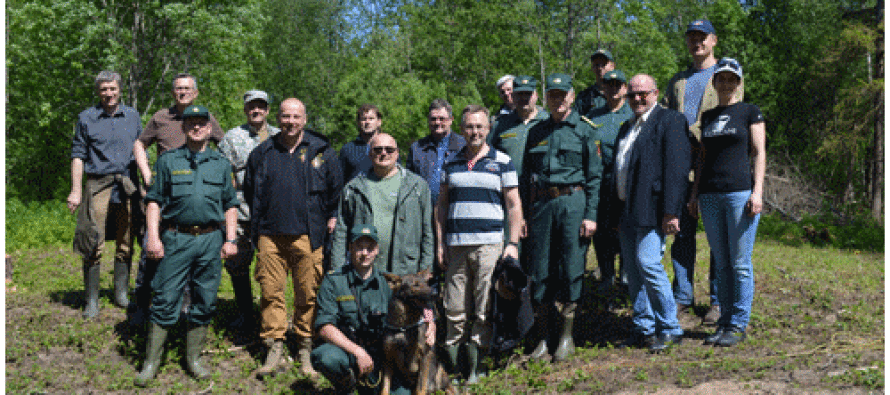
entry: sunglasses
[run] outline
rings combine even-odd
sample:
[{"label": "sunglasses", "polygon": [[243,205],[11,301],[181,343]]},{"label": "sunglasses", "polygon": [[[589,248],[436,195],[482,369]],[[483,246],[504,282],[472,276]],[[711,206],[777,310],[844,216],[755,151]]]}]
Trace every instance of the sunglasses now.
[{"label": "sunglasses", "polygon": [[388,154],[392,154],[398,151],[399,150],[395,147],[385,147],[377,146],[379,147],[375,147],[371,148],[372,152],[377,155],[381,155],[384,151]]},{"label": "sunglasses", "polygon": [[636,98],[638,96],[645,97],[652,93],[656,91],[655,89],[651,90],[635,92],[628,92],[626,95],[627,98],[630,99]]}]

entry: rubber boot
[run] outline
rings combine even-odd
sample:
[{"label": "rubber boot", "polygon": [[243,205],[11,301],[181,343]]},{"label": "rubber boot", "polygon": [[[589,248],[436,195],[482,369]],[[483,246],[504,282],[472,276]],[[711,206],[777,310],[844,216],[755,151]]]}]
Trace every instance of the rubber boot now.
[{"label": "rubber boot", "polygon": [[143,366],[143,370],[137,375],[134,381],[135,386],[145,387],[155,376],[161,364],[161,358],[163,350],[163,346],[167,337],[168,330],[155,323],[151,323],[148,335],[148,342],[146,352],[146,359]]},{"label": "rubber boot", "polygon": [[459,385],[459,381],[458,378],[461,373],[458,363],[459,349],[460,345],[461,344],[457,343],[450,346],[446,346],[445,349],[448,358],[447,363],[447,371],[452,379],[451,378],[452,385]]},{"label": "rubber boot", "polygon": [[276,372],[282,358],[284,351],[284,343],[283,339],[266,339],[266,343],[269,349],[263,366],[256,371],[257,376],[261,378],[267,376],[272,375]]},{"label": "rubber boot", "polygon": [[128,295],[129,291],[130,263],[118,261],[114,262],[114,302],[118,307],[125,308],[129,305]]},{"label": "rubber boot", "polygon": [[238,311],[238,316],[229,324],[231,328],[249,332],[253,327],[254,320],[251,319],[254,313],[253,295],[249,276],[245,275],[238,275],[231,277],[235,300]]},{"label": "rubber boot", "polygon": [[312,337],[307,337],[299,340],[298,356],[301,367],[300,368],[300,372],[304,375],[314,378],[318,377],[318,373],[314,369],[311,364],[311,360],[310,356],[312,349]]},{"label": "rubber boot", "polygon": [[94,264],[84,262],[83,269],[85,292],[85,306],[83,314],[83,319],[93,319],[99,314],[98,300],[99,290],[100,268],[98,262]]},{"label": "rubber boot", "polygon": [[468,384],[474,384],[478,383],[479,379],[478,368],[479,357],[479,353],[478,346],[472,341],[468,341],[465,345],[468,367],[468,378],[466,382]]},{"label": "rubber boot", "polygon": [[186,368],[198,379],[206,379],[210,377],[210,372],[200,364],[200,359],[206,340],[207,326],[196,326],[189,329],[186,339]]},{"label": "rubber boot", "polygon": [[569,356],[573,354],[575,349],[572,332],[575,313],[576,303],[570,302],[564,305],[562,311],[562,332],[558,344],[558,346],[554,354],[554,360],[558,362],[566,360]]},{"label": "rubber boot", "polygon": [[548,342],[550,333],[549,329],[550,325],[549,312],[550,308],[550,304],[543,304],[535,307],[535,321],[538,326],[537,335],[539,341],[537,345],[529,357],[536,360],[542,360],[548,356],[549,352],[547,341]]}]

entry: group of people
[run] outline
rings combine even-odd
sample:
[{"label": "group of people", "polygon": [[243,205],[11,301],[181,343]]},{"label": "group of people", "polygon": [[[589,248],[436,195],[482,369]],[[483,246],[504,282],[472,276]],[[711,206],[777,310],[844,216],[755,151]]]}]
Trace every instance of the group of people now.
[{"label": "group of people", "polygon": [[[149,321],[146,358],[135,384],[145,387],[156,375],[169,328],[184,314],[187,320],[186,368],[199,379],[211,374],[199,363],[209,322],[214,315],[223,262],[231,278],[239,314],[233,326],[249,332],[257,329],[269,352],[257,376],[275,375],[285,360],[285,333],[295,334],[301,374],[325,376],[340,390],[363,389],[380,366],[379,346],[392,293],[381,274],[429,273],[430,281],[443,281],[444,353],[453,369],[464,359],[468,382],[478,381],[479,356],[491,343],[491,276],[499,260],[518,260],[530,278],[530,294],[535,316],[531,358],[565,360],[574,352],[573,323],[581,294],[587,247],[593,242],[604,288],[625,280],[633,307],[634,332],[623,345],[639,345],[656,352],[681,342],[683,331],[677,318],[694,304],[692,288],[696,226],[700,208],[712,254],[711,295],[717,330],[704,343],[731,346],[744,340],[754,291],[751,256],[762,200],[766,140],[763,117],[757,107],[743,102],[743,71],[737,60],[715,58],[716,32],[708,20],[690,22],[685,37],[694,65],[672,78],[660,106],[656,80],[642,73],[627,79],[608,50],[597,50],[590,58],[597,82],[576,94],[571,75],[552,73],[544,81],[544,107],[538,106],[538,80],[529,75],[504,76],[495,83],[505,104],[493,115],[481,105],[468,105],[459,113],[460,134],[452,132],[453,109],[445,99],[433,100],[426,115],[430,134],[412,143],[403,163],[396,139],[381,131],[384,115],[376,105],[364,104],[355,112],[359,135],[336,152],[328,138],[307,128],[306,106],[294,97],[280,102],[276,127],[268,123],[270,99],[264,91],[248,91],[243,98],[247,122],[224,133],[207,108],[193,103],[198,94],[195,77],[182,73],[173,79],[174,106],[157,111],[143,129],[137,111],[120,103],[120,75],[103,70],[95,80],[100,103],[79,114],[72,148],[72,189],[67,202],[72,213],[80,208],[73,247],[83,258],[86,319],[98,315],[99,262],[106,237],[115,236],[114,303],[127,308],[133,239],[144,234],[131,321]],[[661,263],[667,235],[675,235],[673,288]],[[432,304],[424,310],[428,344],[436,343],[436,310]],[[255,253],[254,275],[261,293],[257,320],[249,275]],[[288,273],[294,289],[292,321],[289,325],[285,294]],[[145,149],[158,144],[158,158],[152,172]],[[621,280],[616,279],[614,260],[621,255]]]}]

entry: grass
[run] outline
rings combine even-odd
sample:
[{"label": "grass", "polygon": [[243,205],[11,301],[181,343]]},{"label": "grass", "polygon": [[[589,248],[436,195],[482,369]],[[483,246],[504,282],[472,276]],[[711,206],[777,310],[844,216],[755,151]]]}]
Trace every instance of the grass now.
[{"label": "grass", "polygon": [[[753,256],[757,286],[747,342],[730,349],[701,346],[701,339],[713,329],[699,326],[688,328],[685,343],[657,356],[643,350],[612,347],[626,334],[631,313],[627,302],[607,310],[598,295],[587,295],[576,320],[576,353],[569,361],[557,364],[527,361],[519,353],[469,390],[481,394],[546,393],[611,393],[620,391],[649,392],[672,387],[688,388],[730,382],[738,386],[717,391],[741,393],[754,391],[791,392],[841,391],[853,388],[881,392],[884,388],[884,254],[866,249],[843,249],[812,245],[803,238],[793,239],[767,229],[757,243]],[[14,259],[13,275],[18,291],[6,294],[6,393],[134,392],[132,380],[142,362],[145,346],[144,335],[126,328],[124,312],[110,304],[111,271],[108,257],[102,265],[100,320],[87,322],[80,319],[82,283],[79,260],[71,252],[70,241],[75,219],[58,204],[27,205],[12,201],[7,204],[7,242]],[[254,380],[249,374],[261,365],[264,353],[261,347],[230,351],[232,340],[224,325],[232,316],[233,294],[225,270],[220,291],[220,313],[213,323],[204,360],[214,373],[213,380],[197,381],[187,375],[182,366],[184,327],[177,327],[168,340],[165,362],[155,383],[145,392],[178,393],[305,393],[330,392],[330,383],[305,379],[294,368],[267,381]],[[706,301],[707,244],[700,234],[697,261],[696,300]]]}]

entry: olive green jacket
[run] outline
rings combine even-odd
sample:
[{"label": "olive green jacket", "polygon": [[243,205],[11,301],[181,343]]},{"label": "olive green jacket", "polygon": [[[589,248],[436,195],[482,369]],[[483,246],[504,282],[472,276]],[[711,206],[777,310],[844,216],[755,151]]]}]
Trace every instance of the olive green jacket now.
[{"label": "olive green jacket", "polygon": [[[393,223],[390,257],[378,257],[376,267],[381,270],[398,275],[412,274],[432,267],[434,256],[434,237],[432,225],[433,214],[428,184],[423,178],[397,165],[402,176]],[[348,235],[349,230],[356,224],[374,224],[367,173],[362,172],[345,185],[341,194],[338,209],[338,215],[333,237],[331,265],[333,270],[338,270],[346,264]]]}]

